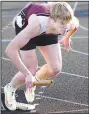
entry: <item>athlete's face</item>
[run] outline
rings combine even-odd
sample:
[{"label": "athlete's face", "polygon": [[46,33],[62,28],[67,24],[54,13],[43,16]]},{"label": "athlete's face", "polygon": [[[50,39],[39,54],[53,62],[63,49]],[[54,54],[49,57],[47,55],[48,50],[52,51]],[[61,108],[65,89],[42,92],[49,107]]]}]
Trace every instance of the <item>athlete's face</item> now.
[{"label": "athlete's face", "polygon": [[57,20],[52,22],[53,24],[53,28],[54,28],[56,33],[60,34],[64,34],[67,28],[67,24],[63,24],[61,20]]}]

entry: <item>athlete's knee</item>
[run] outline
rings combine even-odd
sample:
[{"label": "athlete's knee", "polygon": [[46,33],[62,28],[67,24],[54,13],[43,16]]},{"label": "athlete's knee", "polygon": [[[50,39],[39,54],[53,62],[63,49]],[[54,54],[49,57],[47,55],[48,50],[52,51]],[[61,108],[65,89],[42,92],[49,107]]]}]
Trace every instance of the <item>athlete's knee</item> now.
[{"label": "athlete's knee", "polygon": [[55,76],[59,74],[59,72],[60,74],[62,70],[62,66],[54,66],[56,67],[52,67],[51,70],[52,75]]}]

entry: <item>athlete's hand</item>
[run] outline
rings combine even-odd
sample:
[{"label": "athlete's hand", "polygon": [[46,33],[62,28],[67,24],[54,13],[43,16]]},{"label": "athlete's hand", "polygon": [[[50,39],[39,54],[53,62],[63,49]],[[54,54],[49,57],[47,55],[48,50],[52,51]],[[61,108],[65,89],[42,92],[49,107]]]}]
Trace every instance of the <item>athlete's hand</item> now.
[{"label": "athlete's hand", "polygon": [[72,50],[71,46],[72,42],[71,39],[66,39],[68,40],[64,39],[60,39],[62,40],[59,40],[59,43],[63,45],[64,47],[68,52]]},{"label": "athlete's hand", "polygon": [[27,74],[25,79],[26,89],[30,88],[28,89],[30,90],[33,86],[33,76],[29,74],[28,75]]}]

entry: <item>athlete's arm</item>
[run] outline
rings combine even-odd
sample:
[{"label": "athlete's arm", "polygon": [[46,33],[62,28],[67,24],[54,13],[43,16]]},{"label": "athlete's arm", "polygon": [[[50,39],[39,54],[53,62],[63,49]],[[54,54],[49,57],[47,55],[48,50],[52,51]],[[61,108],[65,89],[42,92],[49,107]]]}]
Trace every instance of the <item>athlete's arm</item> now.
[{"label": "athlete's arm", "polygon": [[71,22],[69,26],[70,26],[69,29],[70,29],[66,34],[64,38],[64,40],[68,40],[77,30],[79,26],[79,22],[77,18],[75,16],[74,18]]},{"label": "athlete's arm", "polygon": [[7,55],[10,59],[12,62],[16,67],[22,74],[27,75],[29,74],[29,72],[25,65],[23,63],[20,57],[20,53],[18,52],[20,52],[20,48],[21,48],[26,44],[27,44],[29,40],[36,36],[40,34],[40,27],[38,19],[37,21],[37,16],[35,15],[33,15],[29,18],[28,23],[28,24],[25,29],[22,30],[11,42],[7,47],[5,51]]},{"label": "athlete's arm", "polygon": [[62,38],[59,42],[63,44],[66,50],[67,49],[68,51],[71,50],[70,41],[71,36],[76,32],[79,26],[79,22],[77,18],[75,16],[74,18],[69,25],[69,30],[64,37],[65,38]]}]

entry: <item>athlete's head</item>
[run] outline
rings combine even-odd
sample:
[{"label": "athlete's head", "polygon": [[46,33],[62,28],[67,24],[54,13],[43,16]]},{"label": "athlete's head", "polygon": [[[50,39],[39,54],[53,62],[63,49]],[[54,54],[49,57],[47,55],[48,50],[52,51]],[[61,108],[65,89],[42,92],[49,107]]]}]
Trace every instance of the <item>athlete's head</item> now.
[{"label": "athlete's head", "polygon": [[71,7],[68,3],[64,2],[55,2],[52,6],[50,12],[50,17],[54,19],[55,21],[58,20],[62,20],[63,23],[66,24],[71,20],[74,15],[73,11]]},{"label": "athlete's head", "polygon": [[57,31],[62,34],[64,33],[68,23],[71,21],[74,16],[74,15],[73,11],[71,7],[68,3],[64,2],[56,2],[52,4],[51,3],[50,16],[52,21],[51,22],[53,26],[56,30]]}]

